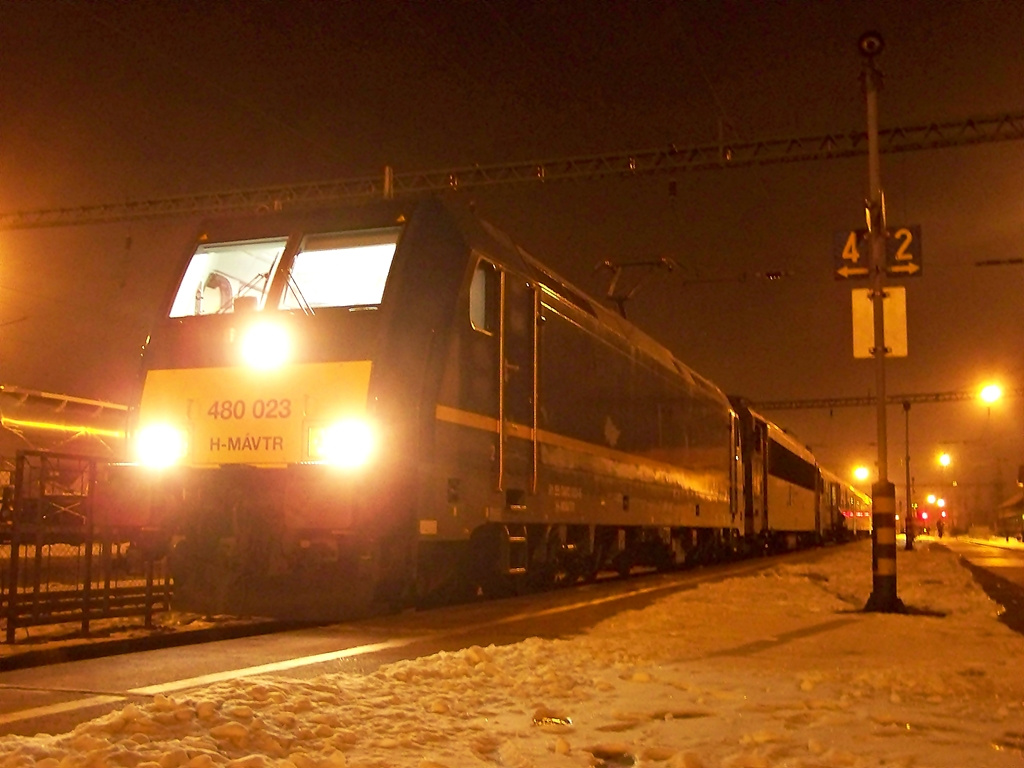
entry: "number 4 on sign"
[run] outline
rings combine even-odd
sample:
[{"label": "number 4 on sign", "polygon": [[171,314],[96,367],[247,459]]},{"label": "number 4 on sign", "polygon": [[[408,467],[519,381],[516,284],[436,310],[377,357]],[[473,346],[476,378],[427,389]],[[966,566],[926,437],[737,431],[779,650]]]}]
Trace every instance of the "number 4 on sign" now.
[{"label": "number 4 on sign", "polygon": [[858,249],[858,243],[861,238],[859,230],[854,230],[849,233],[842,254],[843,261],[850,261],[856,264],[860,261],[861,255]]},{"label": "number 4 on sign", "polygon": [[849,232],[841,253],[842,266],[837,270],[837,274],[845,278],[868,275],[870,269],[866,266],[861,266],[862,255],[858,247],[864,240],[865,230],[854,230]]}]

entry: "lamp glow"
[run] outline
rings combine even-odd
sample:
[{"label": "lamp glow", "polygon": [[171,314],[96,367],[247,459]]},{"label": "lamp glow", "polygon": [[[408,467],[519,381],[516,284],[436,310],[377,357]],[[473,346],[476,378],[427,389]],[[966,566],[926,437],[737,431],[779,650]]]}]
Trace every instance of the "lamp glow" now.
[{"label": "lamp glow", "polygon": [[263,370],[279,367],[288,360],[291,350],[290,338],[284,328],[274,323],[263,322],[251,326],[245,333],[241,341],[241,353],[244,361],[251,367]]},{"label": "lamp glow", "polygon": [[309,451],[311,458],[345,468],[357,468],[368,463],[376,452],[377,438],[374,428],[368,421],[358,418],[349,418],[322,428],[314,428],[309,431]]},{"label": "lamp glow", "polygon": [[989,404],[996,402],[1001,398],[1003,393],[1000,385],[996,384],[990,384],[983,387],[980,392],[979,395],[982,401]]},{"label": "lamp glow", "polygon": [[155,468],[168,467],[178,463],[187,455],[187,437],[183,431],[167,424],[154,424],[142,428],[136,436],[135,447],[136,457],[140,464]]}]

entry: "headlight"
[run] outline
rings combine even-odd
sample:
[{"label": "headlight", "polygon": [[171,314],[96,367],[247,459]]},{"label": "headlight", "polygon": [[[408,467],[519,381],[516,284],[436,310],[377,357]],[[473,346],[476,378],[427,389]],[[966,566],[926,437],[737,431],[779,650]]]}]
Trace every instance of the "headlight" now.
[{"label": "headlight", "polygon": [[377,437],[374,427],[365,419],[349,418],[324,427],[311,428],[309,434],[309,454],[311,459],[349,468],[354,468],[362,466],[369,462],[376,451]]},{"label": "headlight", "polygon": [[243,360],[250,366],[259,369],[270,369],[278,367],[287,361],[290,355],[290,340],[286,331],[282,326],[269,322],[261,322],[250,327],[244,334],[241,340],[241,352]]},{"label": "headlight", "polygon": [[137,460],[141,464],[155,468],[166,467],[179,463],[186,455],[188,442],[186,433],[182,430],[167,424],[154,424],[141,428],[135,438],[135,451]]}]

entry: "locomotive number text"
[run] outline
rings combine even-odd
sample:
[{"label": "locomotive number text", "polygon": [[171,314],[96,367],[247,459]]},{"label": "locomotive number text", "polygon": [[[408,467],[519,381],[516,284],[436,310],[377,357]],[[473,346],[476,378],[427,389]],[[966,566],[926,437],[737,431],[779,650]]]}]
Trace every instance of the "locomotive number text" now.
[{"label": "locomotive number text", "polygon": [[221,400],[213,402],[206,412],[208,417],[218,420],[239,420],[249,416],[256,419],[286,419],[292,415],[292,408],[290,399],[271,399],[257,399],[249,403],[243,400]]}]

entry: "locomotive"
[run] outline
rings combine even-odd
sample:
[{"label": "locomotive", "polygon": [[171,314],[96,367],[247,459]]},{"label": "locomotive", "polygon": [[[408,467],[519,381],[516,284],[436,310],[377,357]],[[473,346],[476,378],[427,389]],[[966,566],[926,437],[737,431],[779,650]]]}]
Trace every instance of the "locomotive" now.
[{"label": "locomotive", "polygon": [[129,413],[133,463],[111,468],[105,489],[110,506],[145,512],[148,523],[170,532],[175,607],[186,610],[320,620],[349,617],[389,606],[419,604],[455,594],[493,595],[595,578],[600,572],[672,567],[745,552],[841,538],[841,480],[821,470],[810,452],[738,398],[732,399],[627,320],[589,298],[467,207],[440,198],[214,220],[203,225],[144,349],[139,394]]}]

